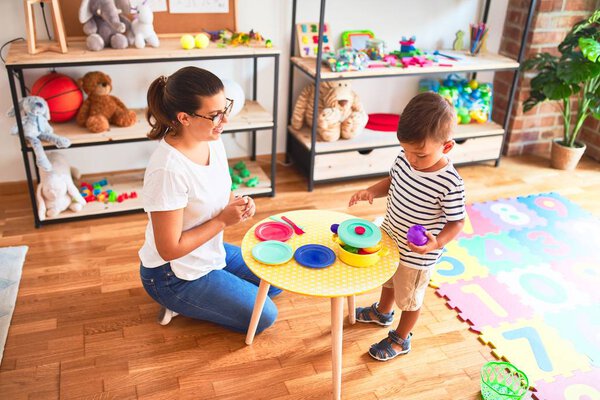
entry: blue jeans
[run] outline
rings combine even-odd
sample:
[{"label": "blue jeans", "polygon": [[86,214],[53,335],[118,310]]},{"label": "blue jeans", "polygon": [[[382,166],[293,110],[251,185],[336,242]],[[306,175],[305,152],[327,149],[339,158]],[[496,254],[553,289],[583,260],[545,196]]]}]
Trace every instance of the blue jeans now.
[{"label": "blue jeans", "polygon": [[[155,268],[146,268],[142,265],[140,269],[141,280],[146,291],[160,305],[187,317],[213,322],[234,331],[241,332],[246,332],[249,325],[258,289],[260,279],[249,270],[242,257],[240,247],[224,243],[226,254],[226,267],[221,270],[215,270],[202,277],[192,281],[183,280],[175,276],[169,263]],[[278,313],[277,308],[271,299],[267,298],[257,328],[257,334],[272,325],[275,321]],[[271,286],[268,293],[270,298],[281,293],[281,289]]]}]

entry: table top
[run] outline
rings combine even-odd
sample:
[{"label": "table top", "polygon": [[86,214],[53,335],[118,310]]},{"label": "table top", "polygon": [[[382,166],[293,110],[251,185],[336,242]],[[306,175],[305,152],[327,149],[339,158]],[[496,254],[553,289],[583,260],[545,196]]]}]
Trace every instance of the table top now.
[{"label": "table top", "polygon": [[268,265],[261,263],[254,259],[251,252],[253,247],[261,241],[255,237],[254,229],[262,223],[272,221],[268,218],[260,221],[248,230],[242,241],[242,255],[250,270],[260,278],[281,289],[301,294],[320,297],[335,297],[348,296],[363,293],[379,287],[389,279],[397,269],[399,258],[397,247],[393,241],[386,233],[382,231],[382,245],[390,250],[374,265],[367,267],[356,267],[348,265],[337,258],[338,246],[332,239],[331,225],[355,217],[349,214],[331,211],[311,210],[298,210],[275,215],[277,217],[285,216],[301,227],[306,232],[302,235],[294,235],[286,242],[295,250],[304,244],[320,244],[331,248],[336,254],[336,261],[328,267],[319,269],[305,267],[297,263],[294,258],[284,264],[276,265]]}]

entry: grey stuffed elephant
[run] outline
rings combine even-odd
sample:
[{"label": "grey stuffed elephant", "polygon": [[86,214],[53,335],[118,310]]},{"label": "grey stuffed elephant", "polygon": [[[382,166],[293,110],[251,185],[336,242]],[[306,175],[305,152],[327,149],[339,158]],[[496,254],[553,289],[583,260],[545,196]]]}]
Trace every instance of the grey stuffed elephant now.
[{"label": "grey stuffed elephant", "polygon": [[94,51],[99,51],[106,47],[111,47],[117,49],[127,48],[134,40],[131,28],[131,23],[123,14],[123,12],[128,13],[130,6],[128,0],[82,0],[79,11],[79,20],[83,25],[83,31],[87,35],[86,44],[88,49]]},{"label": "grey stuffed elephant", "polygon": [[[52,127],[49,123],[50,115],[47,103],[44,99],[38,96],[29,96],[22,99],[18,104],[25,115],[22,121],[25,139],[30,143],[36,157],[36,163],[38,167],[46,171],[51,171],[51,164],[44,151],[42,140],[56,145],[59,149],[69,147],[71,143],[69,139],[55,134]],[[15,116],[15,111],[12,107],[7,114],[9,117]],[[18,128],[15,124],[11,131],[12,134],[18,134]]]}]

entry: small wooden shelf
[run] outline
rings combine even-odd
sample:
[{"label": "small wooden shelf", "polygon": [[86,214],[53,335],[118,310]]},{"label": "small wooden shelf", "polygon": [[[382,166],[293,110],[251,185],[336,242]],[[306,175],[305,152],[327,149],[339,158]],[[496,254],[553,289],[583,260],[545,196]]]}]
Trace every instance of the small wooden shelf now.
[{"label": "small wooden shelf", "polygon": [[[145,118],[145,109],[136,110],[137,116],[137,123],[130,127],[122,128],[111,126],[109,131],[96,134],[89,132],[86,128],[78,126],[74,120],[64,123],[58,124],[53,124],[55,133],[70,139],[72,147],[107,144],[109,142],[147,140],[146,134],[151,130]],[[224,132],[246,131],[273,128],[273,115],[255,101],[246,101],[243,110],[230,121],[225,126]],[[55,148],[55,146],[49,143],[44,143],[44,148]]]},{"label": "small wooden shelf", "polygon": [[[395,132],[384,132],[365,129],[361,134],[354,138],[349,140],[345,140],[341,139],[333,142],[328,142],[316,141],[316,153],[319,154],[342,151],[350,151],[360,149],[365,149],[394,146],[398,145],[398,141]],[[482,124],[475,123],[463,125],[458,125],[454,137],[456,140],[489,136],[504,135],[503,127],[494,122],[487,122]],[[302,143],[308,151],[311,147],[311,142],[310,138],[311,132],[307,126],[297,130],[288,125],[288,130]]]},{"label": "small wooden shelf", "polygon": [[[111,189],[118,194],[136,192],[137,198],[124,200],[121,204],[117,202],[113,203],[91,202],[86,204],[82,210],[78,212],[66,211],[55,217],[51,218],[45,217],[44,222],[48,221],[87,217],[111,213],[115,213],[139,211],[143,211],[142,194],[144,170],[132,170],[130,171],[119,171],[102,174],[84,175],[75,183],[78,188],[81,182],[92,183],[103,179],[107,179],[108,185],[104,189]],[[251,196],[269,193],[272,191],[270,179],[257,162],[250,161],[243,159],[252,176],[258,176],[259,180],[259,184],[252,188],[242,185],[233,193],[237,195],[246,195]],[[228,162],[233,166],[240,159],[233,159]]]},{"label": "small wooden shelf", "polygon": [[280,50],[276,48],[267,48],[263,46],[243,46],[220,48],[212,42],[207,49],[195,49],[186,50],[181,48],[179,38],[161,37],[160,48],[147,47],[140,49],[133,47],[125,49],[118,49],[106,48],[100,51],[91,51],[87,49],[85,41],[71,41],[67,43],[68,52],[63,54],[55,53],[45,53],[34,55],[28,54],[26,41],[12,43],[6,57],[6,66],[37,68],[48,65],[57,66],[80,65],[119,64],[142,62],[160,62],[192,59],[235,58],[274,55],[280,54]]},{"label": "small wooden shelf", "polygon": [[[371,68],[361,71],[332,72],[328,66],[323,64],[321,70],[321,79],[325,80],[332,79],[351,79],[393,76],[421,75],[434,74],[446,74],[458,72],[471,72],[505,70],[513,70],[519,68],[519,63],[512,59],[501,55],[490,53],[482,53],[475,57],[470,56],[463,52],[458,52],[447,50],[442,53],[459,56],[462,59],[458,61],[447,60],[441,57],[439,61],[443,64],[452,64],[451,68],[437,65],[426,67],[413,66],[406,68],[395,67]],[[296,66],[309,75],[314,78],[316,77],[316,58],[311,58],[291,57],[292,64]]]}]

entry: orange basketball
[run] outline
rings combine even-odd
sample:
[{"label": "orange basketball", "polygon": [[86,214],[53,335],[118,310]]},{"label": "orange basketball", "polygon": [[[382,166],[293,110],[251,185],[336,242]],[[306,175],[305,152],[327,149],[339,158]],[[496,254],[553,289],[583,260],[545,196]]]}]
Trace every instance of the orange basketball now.
[{"label": "orange basketball", "polygon": [[49,107],[52,122],[65,122],[73,118],[76,114],[83,101],[83,94],[73,79],[65,75],[58,73],[50,73],[38,79],[34,84],[31,91],[31,95],[39,96],[45,99]]}]

